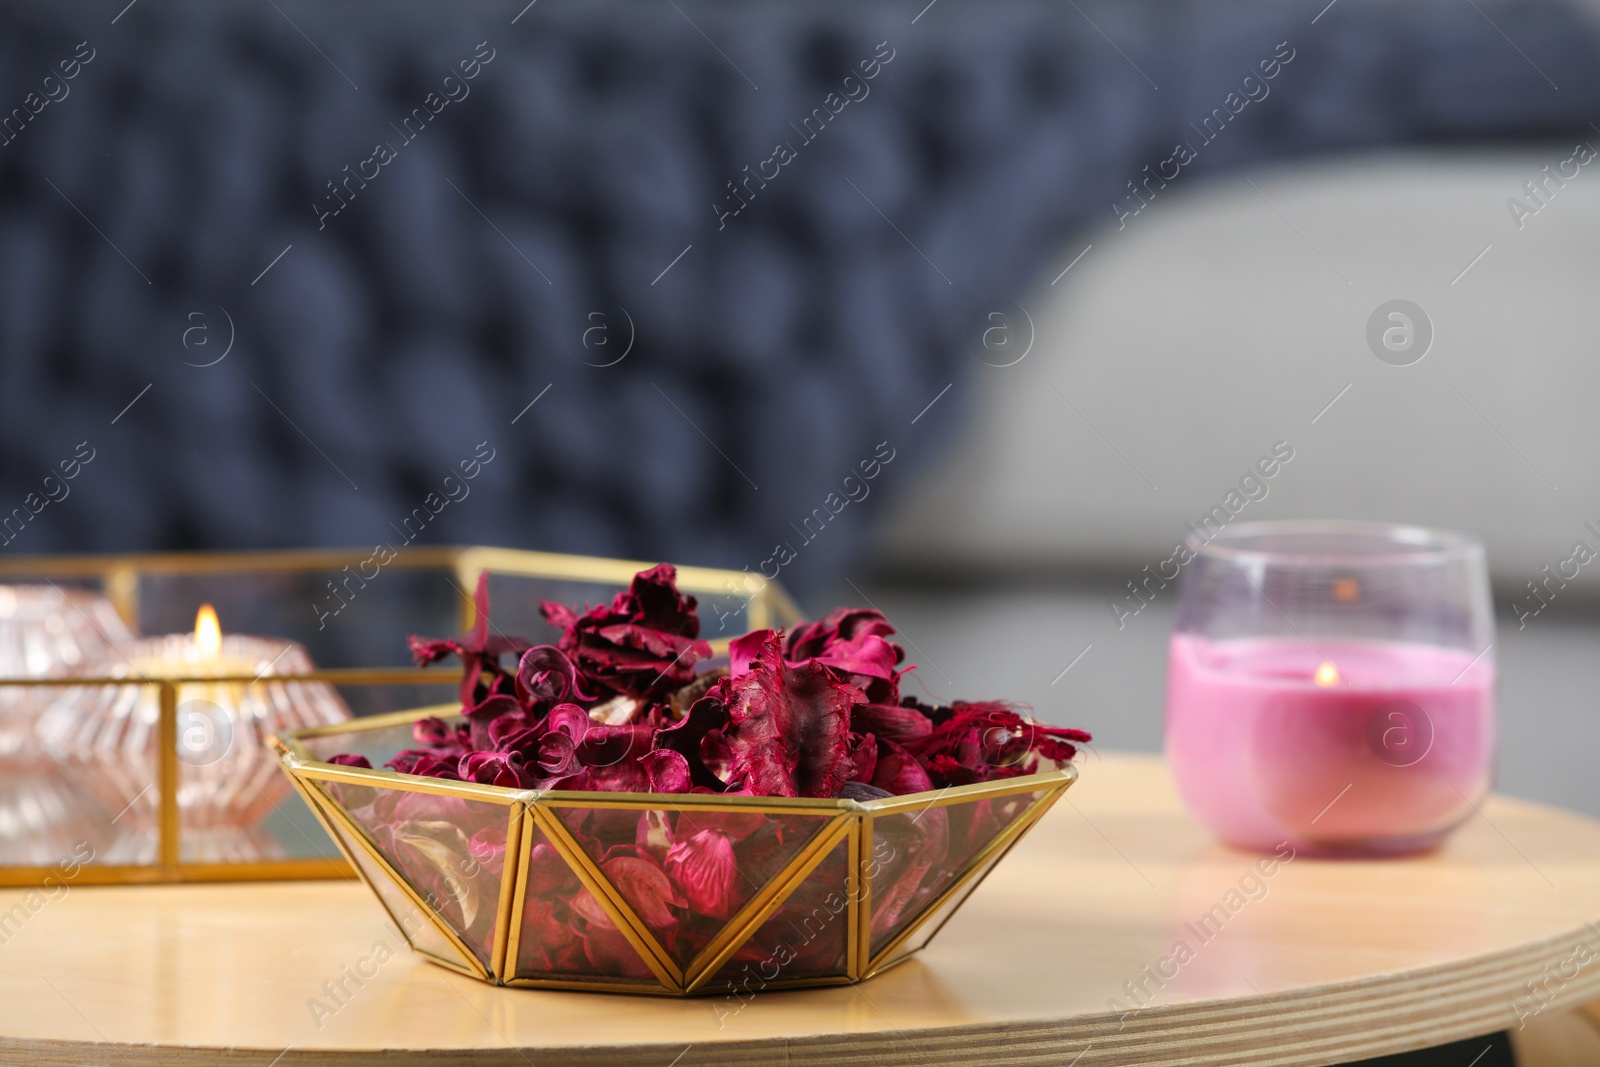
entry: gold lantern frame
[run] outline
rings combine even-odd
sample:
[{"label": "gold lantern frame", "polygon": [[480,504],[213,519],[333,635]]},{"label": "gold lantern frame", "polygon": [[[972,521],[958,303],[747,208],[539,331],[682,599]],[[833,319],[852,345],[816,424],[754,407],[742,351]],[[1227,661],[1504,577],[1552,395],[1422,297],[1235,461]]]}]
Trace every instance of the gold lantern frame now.
[{"label": "gold lantern frame", "polygon": [[[158,792],[156,859],[150,864],[82,864],[69,880],[75,885],[350,878],[357,874],[343,856],[233,862],[185,862],[182,857],[177,708],[182,687],[198,683],[262,683],[261,675],[175,674],[159,678],[95,677],[0,677],[0,690],[149,686],[158,690],[156,776],[149,786]],[[366,548],[243,552],[30,556],[0,559],[0,584],[57,581],[97,588],[130,626],[137,631],[142,579],[156,577],[296,573],[321,575],[357,565],[374,554]],[[483,546],[402,547],[382,569],[445,572],[458,592],[460,628],[470,629],[476,617],[471,593],[482,573],[624,588],[653,563]],[[742,602],[745,629],[792,625],[803,617],[781,585],[749,572],[680,565],[677,585],[684,593],[736,597]],[[270,675],[272,684],[321,683],[342,687],[432,687],[455,684],[453,668],[395,668],[336,668]],[[59,866],[0,865],[0,887],[45,885],[64,878]],[[357,719],[340,727],[389,719],[381,715]],[[727,639],[712,641],[714,650],[726,651]]]},{"label": "gold lantern frame", "polygon": [[[872,801],[828,799],[516,789],[332,764],[315,759],[305,742],[390,728],[431,716],[460,719],[457,705],[443,705],[292,731],[271,740],[284,770],[381,903],[414,952],[446,968],[495,985],[674,996],[712,995],[723,991],[710,985],[721,969],[842,842],[848,844],[845,972],[768,981],[764,989],[850,984],[878,974],[919,952],[993,869],[1077,779],[1076,767]],[[578,809],[823,816],[827,821],[688,964],[680,967],[555,812],[560,809]],[[506,809],[506,855],[489,960],[482,960],[417,888],[413,887],[333,794],[330,784],[397,790],[492,804]],[[872,948],[873,858],[877,819],[1027,793],[1039,794],[1019,815],[992,837],[910,921],[874,952]],[[519,977],[516,973],[532,848],[536,835],[545,838],[653,973],[655,981],[594,978]],[[367,871],[377,870],[461,957],[451,960],[421,945]]]}]

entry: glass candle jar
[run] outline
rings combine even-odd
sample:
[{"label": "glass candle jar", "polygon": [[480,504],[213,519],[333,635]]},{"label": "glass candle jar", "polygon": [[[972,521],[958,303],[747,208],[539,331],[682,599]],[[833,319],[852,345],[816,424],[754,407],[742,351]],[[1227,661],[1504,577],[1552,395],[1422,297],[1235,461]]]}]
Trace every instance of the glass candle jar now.
[{"label": "glass candle jar", "polygon": [[[107,833],[110,815],[102,811],[80,782],[73,781],[44,753],[34,734],[38,718],[58,693],[50,688],[0,686],[0,866],[49,866],[84,844],[99,849]],[[0,677],[11,679],[61,676],[110,655],[114,647],[132,639],[126,626],[108,599],[86,590],[49,584],[0,585]]]},{"label": "glass candle jar", "polygon": [[1496,740],[1494,634],[1483,546],[1476,538],[1448,531],[1358,522],[1270,522],[1191,533],[1170,649],[1166,712],[1166,754],[1179,791],[1192,814],[1222,839],[1241,848],[1270,851],[1283,842],[1316,854],[1400,854],[1429,849],[1469,816],[1490,790]]},{"label": "glass candle jar", "polygon": [[214,611],[206,604],[198,614],[195,632],[136,639],[119,647],[103,661],[86,666],[84,673],[130,679],[130,684],[62,688],[37,727],[44,746],[98,797],[106,812],[115,812],[120,834],[100,852],[105,863],[155,863],[158,848],[160,699],[154,680],[190,677],[177,687],[176,728],[182,860],[194,863],[260,862],[287,858],[281,844],[261,827],[291,787],[264,741],[273,733],[349,720],[350,712],[332,685],[279,677],[310,673],[315,667],[302,645],[284,640],[223,633]]},{"label": "glass candle jar", "polygon": [[[0,585],[0,676],[8,679],[59,676],[109,656],[113,647],[131,640],[130,632],[110,602],[103,597],[84,590],[48,585]],[[40,761],[33,735],[35,718],[55,694],[49,689],[0,686],[0,769],[12,773],[20,765],[35,765]]]}]

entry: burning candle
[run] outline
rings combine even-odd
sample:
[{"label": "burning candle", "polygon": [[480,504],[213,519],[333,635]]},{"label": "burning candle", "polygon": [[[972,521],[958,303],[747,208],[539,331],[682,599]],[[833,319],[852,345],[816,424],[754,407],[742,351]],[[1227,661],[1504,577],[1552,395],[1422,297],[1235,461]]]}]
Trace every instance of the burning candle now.
[{"label": "burning candle", "polygon": [[1471,805],[1487,792],[1494,745],[1494,667],[1465,651],[1401,642],[1307,642],[1297,638],[1212,640],[1178,633],[1170,646],[1167,748],[1185,799],[1196,816],[1229,842],[1267,851],[1283,840],[1310,850],[1359,841],[1404,852],[1433,844],[1471,812]]},{"label": "burning candle", "polygon": [[1489,790],[1496,739],[1492,626],[1481,547],[1475,540],[1446,532],[1355,524],[1261,523],[1224,532],[1208,541],[1193,537],[1194,569],[1186,578],[1169,653],[1166,738],[1168,758],[1179,792],[1195,817],[1231,844],[1268,852],[1285,842],[1304,852],[1398,854],[1433,847],[1470,814]]},{"label": "burning candle", "polygon": [[159,809],[160,687],[146,683],[177,678],[176,703],[177,800],[182,826],[182,859],[186,862],[235,862],[283,857],[283,848],[260,828],[289,788],[263,741],[279,731],[349,720],[350,713],[331,686],[285,678],[315,669],[303,647],[291,641],[223,633],[214,609],[207,603],[198,611],[194,632],[130,641],[113,657],[86,668],[83,673],[129,679],[130,683],[65,691],[40,724],[47,745],[58,759],[77,769],[126,833],[110,849],[107,862],[148,863],[155,856]]}]

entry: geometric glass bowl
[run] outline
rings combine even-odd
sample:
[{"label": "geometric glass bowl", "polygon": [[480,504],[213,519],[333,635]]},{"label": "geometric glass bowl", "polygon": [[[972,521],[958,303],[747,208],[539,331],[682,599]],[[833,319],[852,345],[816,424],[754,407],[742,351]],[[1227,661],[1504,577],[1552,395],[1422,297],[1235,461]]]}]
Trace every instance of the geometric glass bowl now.
[{"label": "geometric glass bowl", "polygon": [[417,954],[471,977],[501,985],[672,995],[746,995],[761,989],[850,983],[878,973],[922,949],[1000,859],[1077,778],[1074,768],[878,800],[521,790],[329,764],[331,754],[360,753],[377,767],[412,742],[412,723],[430,714],[451,721],[458,708],[427,708],[290,733],[273,740],[280,762]]}]

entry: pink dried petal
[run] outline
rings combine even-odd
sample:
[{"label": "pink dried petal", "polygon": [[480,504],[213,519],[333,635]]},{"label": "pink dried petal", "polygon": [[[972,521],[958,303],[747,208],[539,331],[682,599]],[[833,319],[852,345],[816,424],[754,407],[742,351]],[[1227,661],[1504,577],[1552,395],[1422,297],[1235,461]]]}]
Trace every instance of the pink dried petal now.
[{"label": "pink dried petal", "polygon": [[774,631],[767,629],[754,631],[732,639],[729,646],[730,663],[729,674],[736,678],[746,673],[755,662],[762,659],[763,654],[769,645]]},{"label": "pink dried petal", "polygon": [[475,833],[469,841],[469,850],[472,858],[477,864],[491,875],[497,878],[503,873],[507,830],[502,826],[487,826]]},{"label": "pink dried petal", "polygon": [[477,752],[461,757],[459,771],[463,780],[511,788],[531,788],[532,781],[521,756],[516,753]]},{"label": "pink dried petal", "polygon": [[570,923],[558,917],[558,910],[564,914],[567,910],[556,901],[535,894],[530,887],[523,912],[519,951],[519,968],[535,971],[552,971],[561,969],[560,962],[566,950],[579,945],[580,939]]},{"label": "pink dried petal", "polygon": [[591,720],[583,708],[578,704],[567,702],[559,704],[552,708],[546,720],[549,730],[564,732],[575,741],[581,741],[589,730]]},{"label": "pink dried petal", "polygon": [[734,909],[734,891],[737,874],[733,844],[727,835],[717,830],[704,830],[675,845],[668,852],[664,864],[666,871],[680,889],[690,908],[700,914],[719,919],[727,919]]},{"label": "pink dried petal", "polygon": [[579,883],[569,866],[550,844],[541,842],[533,846],[530,856],[528,880],[528,896],[567,892],[576,889]]},{"label": "pink dried petal", "polygon": [[686,793],[693,787],[688,761],[679,752],[659,749],[646,754],[639,762],[649,777],[651,793]]},{"label": "pink dried petal", "polygon": [[604,862],[601,870],[641,920],[652,929],[672,927],[677,923],[677,914],[671,907],[684,908],[688,902],[675,891],[672,883],[660,866],[651,860],[633,856],[619,856]]},{"label": "pink dried petal", "polygon": [[887,640],[896,633],[882,613],[872,609],[839,608],[817,623],[797,627],[789,638],[785,656],[790,663],[820,662],[839,672],[842,680],[849,681],[865,691],[872,702],[892,704],[899,701],[899,679],[904,672],[893,669],[904,657],[904,648]]},{"label": "pink dried petal", "polygon": [[576,748],[576,758],[583,766],[600,768],[613,766],[626,761],[635,761],[652,750],[656,731],[648,726],[639,724],[615,726],[591,723]]}]

